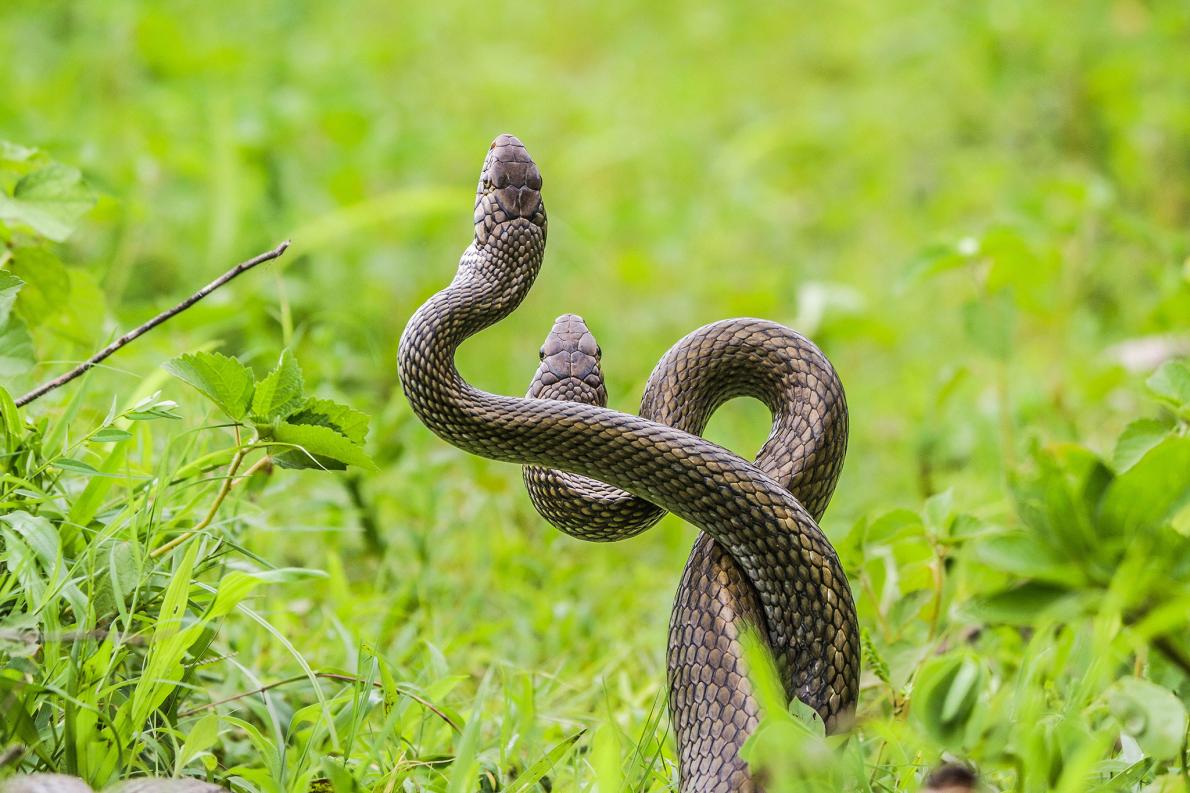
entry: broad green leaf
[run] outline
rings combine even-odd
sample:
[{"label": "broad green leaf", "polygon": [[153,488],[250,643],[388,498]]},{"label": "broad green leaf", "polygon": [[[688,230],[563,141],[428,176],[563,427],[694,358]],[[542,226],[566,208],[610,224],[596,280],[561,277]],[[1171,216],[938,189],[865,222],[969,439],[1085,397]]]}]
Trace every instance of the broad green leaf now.
[{"label": "broad green leaf", "polygon": [[912,510],[904,509],[897,509],[880,516],[868,526],[863,538],[865,545],[884,545],[892,543],[909,536],[924,537],[924,526],[920,515]]},{"label": "broad green leaf", "polygon": [[167,371],[191,385],[210,399],[226,414],[235,421],[241,421],[246,415],[253,396],[253,374],[249,368],[234,358],[215,352],[186,353],[163,364]]},{"label": "broad green leaf", "polygon": [[214,618],[225,616],[250,594],[253,589],[261,583],[261,579],[251,574],[240,571],[231,571],[220,580],[216,595],[208,613],[207,617]]},{"label": "broad green leaf", "polygon": [[1167,435],[1172,426],[1169,422],[1153,419],[1139,419],[1129,424],[1118,439],[1112,458],[1112,464],[1117,473],[1122,473],[1130,468]]},{"label": "broad green leaf", "polygon": [[291,353],[286,349],[281,355],[277,367],[258,383],[252,399],[251,410],[253,419],[263,424],[286,418],[300,408],[304,401],[302,375],[299,366]]},{"label": "broad green leaf", "polygon": [[1041,615],[1056,611],[1064,612],[1077,610],[1076,596],[1068,589],[1052,584],[1032,581],[1005,589],[973,602],[967,610],[982,621],[1015,625],[1032,625]]},{"label": "broad green leaf", "polygon": [[1099,511],[1100,520],[1109,529],[1127,537],[1136,531],[1156,529],[1190,500],[1190,436],[1169,436],[1162,440],[1129,469],[1114,480],[1105,493]]},{"label": "broad green leaf", "polygon": [[7,322],[18,294],[25,283],[22,279],[5,270],[0,270],[0,327],[4,326]]},{"label": "broad green leaf", "polygon": [[1190,411],[1190,362],[1185,359],[1167,361],[1145,382],[1154,394],[1180,412]]},{"label": "broad green leaf", "polygon": [[11,377],[22,374],[31,369],[35,361],[32,339],[24,324],[14,316],[10,316],[7,323],[0,328],[0,377]]},{"label": "broad green leaf", "polygon": [[185,767],[200,755],[211,749],[218,739],[219,729],[219,715],[212,712],[201,718],[187,730],[184,743],[177,756],[175,766],[175,774],[180,774]]},{"label": "broad green leaf", "polygon": [[22,177],[17,183],[11,197],[0,194],[0,220],[20,222],[53,241],[62,242],[70,236],[78,219],[92,207],[95,200],[78,170],[61,164],[53,164]]},{"label": "broad green leaf", "polygon": [[318,398],[309,398],[300,410],[288,417],[288,423],[326,426],[332,428],[358,444],[364,444],[368,431],[370,418],[367,414],[331,400]]},{"label": "broad green leaf", "polygon": [[311,425],[297,425],[282,421],[273,429],[273,437],[277,442],[298,447],[291,450],[294,454],[280,453],[276,456],[283,467],[327,468],[333,470],[332,466],[323,464],[323,459],[343,465],[352,465],[369,470],[376,470],[375,464],[361,447],[345,436],[329,428]]},{"label": "broad green leaf", "polygon": [[982,677],[981,667],[975,659],[962,656],[948,655],[930,659],[919,672],[914,686],[910,713],[934,739],[945,746],[956,746],[961,744],[966,725],[970,719],[978,699]]},{"label": "broad green leaf", "polygon": [[1171,760],[1180,754],[1187,728],[1187,711],[1180,699],[1170,690],[1149,681],[1133,677],[1126,677],[1118,680],[1108,695],[1108,702],[1112,713],[1120,722],[1125,732],[1134,737],[1142,749],[1157,760]]},{"label": "broad green leaf", "polygon": [[[38,327],[49,318],[69,308],[71,298],[72,284],[69,270],[47,244],[21,246],[14,248],[12,260],[8,266],[12,273],[23,280],[25,284],[15,305],[15,312],[31,327]],[[98,307],[91,307],[92,312]]]},{"label": "broad green leaf", "polygon": [[996,536],[974,545],[973,549],[975,558],[985,564],[1018,577],[1041,580],[1061,586],[1078,586],[1083,580],[1083,576],[1064,559],[1057,558],[1049,548],[1041,543],[1035,533],[1013,532]]}]

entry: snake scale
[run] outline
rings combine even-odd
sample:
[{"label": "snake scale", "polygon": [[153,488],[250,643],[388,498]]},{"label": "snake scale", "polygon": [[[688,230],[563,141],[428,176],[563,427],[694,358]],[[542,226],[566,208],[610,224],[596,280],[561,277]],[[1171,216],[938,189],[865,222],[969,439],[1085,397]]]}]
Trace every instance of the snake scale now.
[{"label": "snake scale", "polygon": [[[668,510],[701,529],[680,585],[672,619],[668,654],[671,716],[678,737],[680,789],[697,793],[759,789],[738,751],[758,722],[759,712],[747,680],[738,638],[747,624],[766,637],[787,693],[813,706],[832,730],[849,721],[858,695],[859,639],[854,602],[839,558],[817,524],[837,480],[846,445],[847,413],[842,388],[830,364],[812,343],[785,327],[764,320],[740,319],[711,324],[686,337],[668,352],[650,378],[639,417],[608,409],[599,365],[600,351],[580,318],[561,316],[542,349],[542,362],[526,399],[486,393],[463,381],[453,362],[462,341],[508,316],[526,296],[541,268],[548,231],[539,170],[518,138],[502,134],[491,144],[481,173],[474,210],[474,238],[463,254],[452,282],[425,302],[410,319],[400,340],[398,362],[401,385],[414,412],[431,431],[455,446],[483,457],[528,466],[525,475],[538,510],[563,530],[586,539],[611,540],[641,532]],[[754,465],[698,435],[717,406],[738,395],[759,398],[774,414],[773,428]]]}]

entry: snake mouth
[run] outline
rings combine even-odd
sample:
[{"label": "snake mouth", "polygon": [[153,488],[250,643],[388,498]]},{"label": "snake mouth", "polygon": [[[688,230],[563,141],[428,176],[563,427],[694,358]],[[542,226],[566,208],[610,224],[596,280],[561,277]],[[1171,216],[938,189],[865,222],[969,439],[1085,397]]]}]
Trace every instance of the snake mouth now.
[{"label": "snake mouth", "polygon": [[474,215],[477,238],[482,244],[496,225],[520,219],[545,229],[546,217],[541,195],[542,180],[540,172],[521,141],[513,135],[503,133],[492,142],[480,176]]}]

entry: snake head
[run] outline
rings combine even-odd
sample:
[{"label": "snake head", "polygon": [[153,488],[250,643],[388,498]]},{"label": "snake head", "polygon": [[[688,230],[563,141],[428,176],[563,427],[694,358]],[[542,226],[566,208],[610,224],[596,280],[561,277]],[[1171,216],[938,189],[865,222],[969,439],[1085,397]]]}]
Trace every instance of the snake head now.
[{"label": "snake head", "polygon": [[557,318],[540,351],[540,365],[528,391],[528,397],[576,402],[606,407],[607,395],[603,377],[600,367],[601,349],[580,315],[564,314]]},{"label": "snake head", "polygon": [[538,168],[519,139],[512,135],[502,134],[492,142],[480,176],[474,213],[476,240],[484,245],[495,229],[505,223],[522,221],[540,227],[544,234],[546,226],[546,214],[541,196],[542,178]]}]

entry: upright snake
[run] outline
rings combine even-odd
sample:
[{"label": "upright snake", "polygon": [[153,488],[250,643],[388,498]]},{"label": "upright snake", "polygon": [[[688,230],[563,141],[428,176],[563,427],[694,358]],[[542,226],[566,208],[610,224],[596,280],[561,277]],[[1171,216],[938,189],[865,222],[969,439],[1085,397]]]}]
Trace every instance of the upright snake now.
[{"label": "upright snake", "polygon": [[[760,320],[728,320],[698,330],[671,348],[651,377],[639,417],[606,408],[595,342],[578,317],[564,316],[549,337],[530,398],[516,398],[486,393],[465,382],[454,367],[454,353],[465,339],[509,315],[527,295],[542,265],[547,227],[539,170],[517,138],[503,134],[492,143],[481,173],[474,212],[474,239],[462,256],[452,283],[425,302],[408,322],[399,346],[399,375],[414,413],[439,437],[473,454],[532,467],[525,475],[540,510],[567,532],[591,539],[614,539],[642,531],[668,510],[702,529],[681,582],[671,625],[669,657],[670,705],[679,747],[681,788],[685,791],[747,791],[757,787],[738,751],[757,723],[759,711],[748,684],[738,641],[743,625],[751,623],[767,638],[786,690],[816,709],[831,730],[847,723],[858,695],[859,641],[854,602],[837,555],[817,525],[838,476],[846,443],[846,410],[842,389],[830,364],[812,343],[782,326]],[[718,405],[741,394],[760,398],[774,413],[774,428],[754,465],[697,435]]]}]

